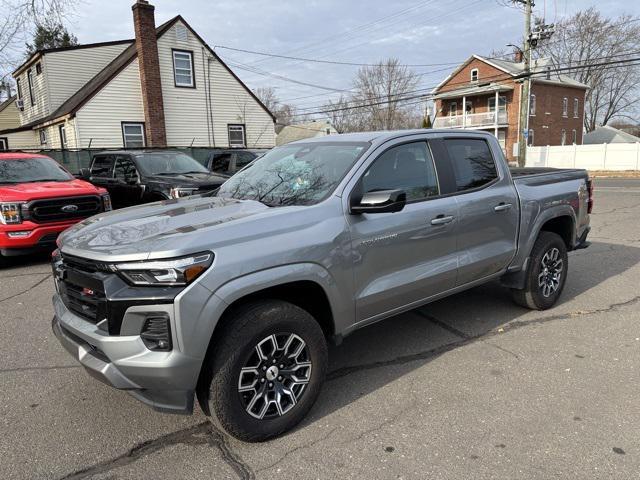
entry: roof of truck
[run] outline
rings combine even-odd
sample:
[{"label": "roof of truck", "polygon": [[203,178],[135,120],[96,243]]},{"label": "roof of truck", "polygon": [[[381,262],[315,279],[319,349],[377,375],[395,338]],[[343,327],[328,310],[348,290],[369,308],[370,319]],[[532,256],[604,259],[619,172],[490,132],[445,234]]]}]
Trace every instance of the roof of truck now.
[{"label": "roof of truck", "polygon": [[298,143],[312,143],[335,142],[371,142],[375,141],[382,142],[392,139],[407,136],[422,134],[450,134],[461,133],[465,135],[479,135],[486,136],[491,134],[483,131],[473,130],[443,129],[411,129],[409,130],[379,131],[351,133],[325,136],[321,137],[309,138],[289,143],[288,145],[294,145]]}]

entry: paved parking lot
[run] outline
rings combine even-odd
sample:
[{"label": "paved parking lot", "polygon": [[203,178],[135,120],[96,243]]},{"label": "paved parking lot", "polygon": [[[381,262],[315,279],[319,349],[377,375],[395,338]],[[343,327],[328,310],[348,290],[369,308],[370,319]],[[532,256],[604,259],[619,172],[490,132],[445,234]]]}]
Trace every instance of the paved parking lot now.
[{"label": "paved parking lot", "polygon": [[52,282],[46,257],[23,260],[0,271],[0,470],[2,478],[158,478],[296,478],[473,479],[498,478],[639,478],[640,466],[640,219],[640,180],[597,179],[591,248],[570,253],[570,277],[559,306],[547,312],[530,312],[512,304],[506,291],[497,285],[484,286],[375,325],[346,339],[342,346],[331,349],[331,374],[318,402],[303,425],[283,437],[265,444],[244,444],[213,430],[200,410],[191,417],[157,414],[122,392],[116,391],[90,378],[57,343],[50,330]]}]

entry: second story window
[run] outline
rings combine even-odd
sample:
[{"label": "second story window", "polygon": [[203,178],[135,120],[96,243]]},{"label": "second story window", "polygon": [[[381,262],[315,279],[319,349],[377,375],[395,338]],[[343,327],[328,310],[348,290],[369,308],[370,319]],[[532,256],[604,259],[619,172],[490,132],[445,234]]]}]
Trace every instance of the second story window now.
[{"label": "second story window", "polygon": [[574,118],[578,118],[579,104],[579,100],[576,98],[574,98],[573,109],[573,116]]},{"label": "second story window", "polygon": [[145,142],[144,125],[143,123],[122,123],[123,142],[124,148],[141,148],[145,146]]},{"label": "second story window", "polygon": [[478,69],[472,69],[470,73],[470,81],[473,82],[477,82],[478,80]]},{"label": "second story window", "polygon": [[29,69],[27,73],[28,90],[29,90],[30,103],[33,107],[36,103],[35,100],[35,96],[33,90],[33,73],[31,69]]},{"label": "second story window", "polygon": [[44,145],[47,144],[47,138],[46,131],[45,129],[41,129],[40,131],[39,129],[39,134],[40,144]]},{"label": "second story window", "polygon": [[[499,96],[498,102],[499,102],[498,110],[501,112],[506,111],[506,97],[504,96]],[[488,108],[490,112],[494,112],[496,108],[495,107],[495,96],[491,96],[488,100]]]},{"label": "second story window", "polygon": [[19,77],[16,81],[17,87],[17,98],[18,100],[22,100],[23,99],[23,95],[21,83],[21,79]]},{"label": "second story window", "polygon": [[183,87],[194,88],[195,86],[193,62],[193,56],[192,52],[187,51],[173,50],[174,81],[176,87]]},{"label": "second story window", "polygon": [[36,75],[38,75],[42,73],[42,67],[40,62],[39,62],[35,64],[36,71]]},{"label": "second story window", "polygon": [[567,117],[568,115],[568,98],[566,97],[564,97],[562,103],[562,113],[563,117]]},{"label": "second story window", "polygon": [[535,116],[536,114],[536,95],[534,94],[533,93],[530,97],[530,114],[531,116]]}]

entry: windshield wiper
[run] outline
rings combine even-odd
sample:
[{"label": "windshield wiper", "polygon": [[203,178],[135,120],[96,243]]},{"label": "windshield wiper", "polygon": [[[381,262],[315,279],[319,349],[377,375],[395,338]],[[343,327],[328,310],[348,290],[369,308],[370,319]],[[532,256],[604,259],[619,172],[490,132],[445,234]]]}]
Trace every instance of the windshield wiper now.
[{"label": "windshield wiper", "polygon": [[180,174],[191,174],[206,173],[210,173],[207,171],[188,171],[186,172],[180,172]]}]

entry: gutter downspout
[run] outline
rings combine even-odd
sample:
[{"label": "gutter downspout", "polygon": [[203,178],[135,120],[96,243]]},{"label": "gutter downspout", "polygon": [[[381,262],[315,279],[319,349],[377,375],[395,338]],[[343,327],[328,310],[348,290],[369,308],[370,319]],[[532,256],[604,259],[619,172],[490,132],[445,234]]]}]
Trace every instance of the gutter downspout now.
[{"label": "gutter downspout", "polygon": [[207,85],[209,82],[205,68],[205,51],[204,47],[201,47],[202,61],[203,75],[205,78],[204,90],[205,92],[205,110],[207,122],[207,128],[208,142],[210,146],[212,143],[212,135],[209,114],[209,105],[208,100]]},{"label": "gutter downspout", "polygon": [[210,122],[211,122],[212,138],[213,146],[215,149],[215,137],[214,126],[213,105],[213,101],[211,95],[211,72],[210,67],[213,59],[211,56],[207,56],[207,70],[208,82],[207,80],[209,91],[208,97],[209,105],[209,113],[211,117]]}]

